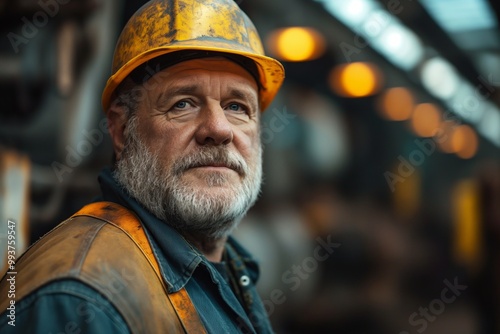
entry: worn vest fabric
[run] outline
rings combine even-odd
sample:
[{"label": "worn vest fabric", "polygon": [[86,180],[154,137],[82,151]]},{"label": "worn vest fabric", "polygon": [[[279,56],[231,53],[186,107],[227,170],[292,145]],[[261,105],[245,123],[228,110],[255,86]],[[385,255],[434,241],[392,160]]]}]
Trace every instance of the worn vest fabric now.
[{"label": "worn vest fabric", "polygon": [[[109,299],[125,320],[132,333],[185,333],[173,307],[168,298],[160,280],[136,243],[125,233],[115,226],[96,218],[80,216],[70,218],[51,231],[30,248],[16,263],[16,301],[21,299],[45,284],[61,279],[75,279],[87,284]],[[0,283],[0,296],[6,296],[9,287],[5,277]],[[0,310],[5,310],[9,302],[8,298],[0,298]]]}]

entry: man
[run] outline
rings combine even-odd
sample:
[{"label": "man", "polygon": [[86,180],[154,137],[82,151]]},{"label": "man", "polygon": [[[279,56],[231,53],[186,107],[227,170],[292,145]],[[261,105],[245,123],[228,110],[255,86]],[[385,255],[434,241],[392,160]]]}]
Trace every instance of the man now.
[{"label": "man", "polygon": [[[272,333],[264,306],[254,289],[259,270],[254,261],[229,234],[255,201],[259,193],[262,173],[259,128],[260,114],[272,101],[284,78],[283,68],[279,62],[264,55],[259,37],[252,23],[232,0],[156,0],[147,3],[132,17],[122,32],[116,47],[112,74],[103,93],[103,102],[116,160],[113,170],[105,169],[99,176],[102,192],[102,201],[90,204],[46,235],[26,252],[15,265],[16,275],[4,277],[0,284],[0,310],[4,311],[0,319],[0,333]],[[12,289],[14,280],[15,298],[5,298]]]}]

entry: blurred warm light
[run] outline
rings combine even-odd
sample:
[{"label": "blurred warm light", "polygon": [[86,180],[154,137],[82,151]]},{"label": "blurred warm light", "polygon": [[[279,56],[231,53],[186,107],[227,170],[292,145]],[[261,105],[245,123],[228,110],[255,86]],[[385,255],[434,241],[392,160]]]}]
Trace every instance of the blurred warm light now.
[{"label": "blurred warm light", "polygon": [[422,66],[421,79],[424,86],[428,89],[430,93],[437,97],[445,100],[451,98],[456,92],[459,86],[461,80],[453,66],[446,60],[440,57],[436,57],[426,61]]},{"label": "blurred warm light", "polygon": [[444,153],[456,153],[455,148],[453,147],[451,138],[453,137],[453,133],[456,129],[457,125],[454,121],[445,121],[441,123],[439,128],[435,135],[434,139],[437,144],[439,149]]},{"label": "blurred warm light", "polygon": [[291,28],[278,29],[271,33],[267,39],[267,45],[272,55],[281,60],[295,62],[306,61],[316,59],[324,53],[325,49],[325,41],[322,35],[317,31],[315,29],[303,27],[289,27]]},{"label": "blurred warm light", "polygon": [[386,90],[379,101],[379,111],[382,117],[389,120],[394,121],[401,121],[409,119],[412,113],[414,106],[414,99],[413,95],[410,90],[403,87],[394,87]]},{"label": "blurred warm light", "polygon": [[423,137],[430,137],[434,136],[437,132],[440,126],[441,114],[437,106],[431,103],[423,103],[417,105],[414,110],[411,119],[411,126],[416,135]]},{"label": "blurred warm light", "polygon": [[[420,206],[422,178],[417,168],[407,177],[405,177],[403,182],[398,182],[392,194],[395,212],[401,217],[410,218],[416,215]],[[400,164],[399,160],[397,166],[394,166],[394,174],[398,175],[398,168],[400,168]]]},{"label": "blurred warm light", "polygon": [[347,97],[363,97],[372,95],[380,89],[382,78],[380,71],[374,64],[359,62],[353,62],[355,63],[346,64],[335,67],[331,72],[329,78],[329,82],[332,89],[339,95]]},{"label": "blurred warm light", "polygon": [[471,180],[465,180],[458,183],[453,190],[452,204],[453,208],[454,231],[453,254],[455,259],[459,264],[464,265],[472,271],[478,270],[481,263],[482,255],[482,251],[480,205],[479,192],[477,184]]},{"label": "blurred warm light", "polygon": [[478,138],[476,133],[473,128],[468,125],[460,125],[454,129],[451,139],[451,145],[455,153],[460,157],[464,159],[468,159],[473,157],[476,153],[478,149]]}]

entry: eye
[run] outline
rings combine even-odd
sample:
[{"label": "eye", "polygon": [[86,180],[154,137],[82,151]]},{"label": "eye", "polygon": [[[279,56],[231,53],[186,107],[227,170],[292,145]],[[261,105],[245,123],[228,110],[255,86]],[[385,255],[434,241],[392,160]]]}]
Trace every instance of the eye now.
[{"label": "eye", "polygon": [[236,103],[232,103],[228,105],[227,109],[234,112],[238,112],[242,113],[246,111],[240,104]]},{"label": "eye", "polygon": [[181,101],[177,102],[174,106],[175,109],[184,109],[188,107],[189,103],[186,101]]}]

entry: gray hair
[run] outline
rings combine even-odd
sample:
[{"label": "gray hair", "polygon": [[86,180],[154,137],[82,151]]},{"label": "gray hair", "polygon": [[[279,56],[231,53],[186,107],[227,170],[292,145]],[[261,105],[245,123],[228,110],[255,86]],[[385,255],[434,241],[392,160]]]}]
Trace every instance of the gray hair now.
[{"label": "gray hair", "polygon": [[115,95],[114,103],[118,106],[124,108],[128,120],[134,115],[135,115],[138,109],[140,101],[144,98],[144,86],[134,83],[130,78],[126,78],[120,85],[116,90]]}]

